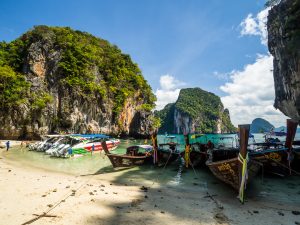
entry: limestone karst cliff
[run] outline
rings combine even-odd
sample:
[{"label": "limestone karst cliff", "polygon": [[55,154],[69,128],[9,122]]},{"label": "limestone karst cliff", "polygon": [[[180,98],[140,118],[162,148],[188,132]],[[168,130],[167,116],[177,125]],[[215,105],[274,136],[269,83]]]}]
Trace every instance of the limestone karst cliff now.
[{"label": "limestone karst cliff", "polygon": [[236,128],[231,123],[228,109],[224,109],[224,107],[219,97],[212,93],[203,90],[199,88],[187,88],[185,89],[181,89],[179,96],[176,102],[166,105],[164,109],[155,112],[156,116],[160,118],[162,122],[162,125],[159,130],[159,133],[165,133],[165,132],[174,134],[187,133],[192,133],[196,132],[201,133],[222,133],[235,132]]},{"label": "limestone karst cliff", "polygon": [[274,106],[291,118],[300,121],[300,0],[282,0],[269,11],[267,26],[268,32],[268,46],[270,51],[274,58],[274,68],[273,72],[275,85],[275,101]]},{"label": "limestone karst cliff", "polygon": [[154,106],[155,97],[137,65],[131,60],[130,56],[122,53],[120,49],[107,41],[93,36],[87,33],[70,29],[66,27],[57,27],[37,26],[10,43],[0,42],[0,124],[0,138],[16,138],[25,137],[29,138],[36,137],[42,134],[66,132],[79,133],[102,133],[120,135],[143,136],[148,135],[151,127],[151,110]]}]

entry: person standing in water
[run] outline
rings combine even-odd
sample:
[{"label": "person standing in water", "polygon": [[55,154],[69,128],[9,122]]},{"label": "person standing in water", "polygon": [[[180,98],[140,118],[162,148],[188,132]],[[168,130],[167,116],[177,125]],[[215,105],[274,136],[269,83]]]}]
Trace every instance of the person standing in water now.
[{"label": "person standing in water", "polygon": [[6,144],[6,151],[8,151],[10,147],[10,141],[7,141]]},{"label": "person standing in water", "polygon": [[95,149],[95,145],[93,144],[91,149],[91,153],[92,155]]}]

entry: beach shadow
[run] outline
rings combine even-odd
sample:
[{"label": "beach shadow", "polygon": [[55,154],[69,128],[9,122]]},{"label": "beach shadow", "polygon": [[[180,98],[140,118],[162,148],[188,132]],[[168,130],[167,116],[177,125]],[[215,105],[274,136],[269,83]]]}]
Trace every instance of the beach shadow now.
[{"label": "beach shadow", "polygon": [[[223,213],[221,204],[214,199],[215,196],[208,196],[207,183],[207,177],[211,177],[210,171],[205,170],[201,171],[197,170],[197,176],[192,169],[179,168],[179,164],[172,164],[165,168],[159,168],[152,165],[145,165],[134,169],[124,170],[111,181],[112,185],[116,185],[120,188],[128,186],[138,186],[139,190],[138,197],[129,197],[126,202],[105,205],[113,210],[113,215],[106,217],[99,215],[94,216],[88,219],[88,224],[99,224],[106,225],[127,224],[137,225],[144,224],[162,224],[161,217],[168,217],[172,218],[173,223],[180,224],[206,224],[228,224],[227,216]],[[102,173],[106,171],[111,172],[117,172],[107,168],[105,170],[101,169],[96,173]],[[217,182],[214,178],[208,182]],[[103,206],[101,201],[98,206]],[[222,223],[219,222],[224,219]]]},{"label": "beach shadow", "polygon": [[107,166],[105,167],[104,167],[95,172],[96,173],[87,174],[79,175],[82,176],[86,176],[97,175],[111,173],[119,172],[127,170],[132,169],[132,167],[120,168],[114,168],[111,166]]}]

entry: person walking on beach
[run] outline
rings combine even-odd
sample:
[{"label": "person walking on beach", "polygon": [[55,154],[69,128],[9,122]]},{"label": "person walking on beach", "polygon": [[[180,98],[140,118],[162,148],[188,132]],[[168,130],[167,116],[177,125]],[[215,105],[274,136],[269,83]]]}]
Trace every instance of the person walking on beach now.
[{"label": "person walking on beach", "polygon": [[6,144],[6,151],[8,151],[10,147],[10,141],[7,141]]},{"label": "person walking on beach", "polygon": [[95,147],[93,143],[91,150],[92,150],[91,153],[92,155],[95,149]]}]

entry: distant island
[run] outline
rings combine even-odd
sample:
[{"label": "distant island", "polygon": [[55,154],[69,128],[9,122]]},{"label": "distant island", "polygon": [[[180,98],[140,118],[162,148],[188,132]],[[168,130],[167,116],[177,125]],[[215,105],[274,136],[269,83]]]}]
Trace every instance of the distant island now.
[{"label": "distant island", "polygon": [[[277,132],[282,131],[286,132],[287,130],[286,126],[281,126],[277,128],[268,121],[264,119],[260,118],[257,118],[253,120],[251,124],[250,131],[252,133],[263,133],[268,132],[273,129],[273,130]],[[298,133],[300,133],[300,129],[298,127],[297,132]]]},{"label": "distant island", "polygon": [[200,88],[187,88],[185,89],[181,89],[178,99],[175,103],[171,103],[167,105],[163,109],[159,111],[155,111],[155,115],[160,118],[161,122],[161,126],[159,129],[159,133],[165,133],[165,132],[174,134],[185,133],[221,133],[236,132],[236,129],[231,122],[229,112],[229,110],[224,108],[223,104],[218,96],[210,92],[205,91]]}]

